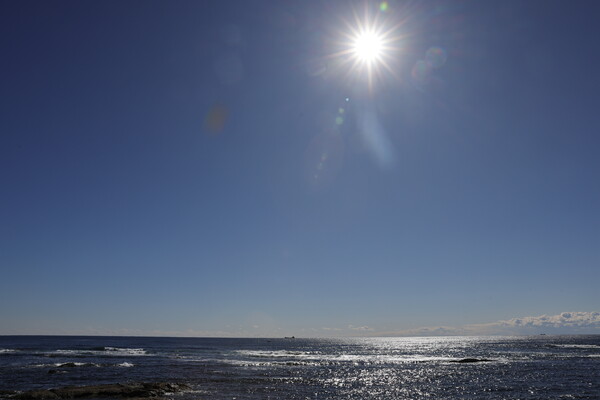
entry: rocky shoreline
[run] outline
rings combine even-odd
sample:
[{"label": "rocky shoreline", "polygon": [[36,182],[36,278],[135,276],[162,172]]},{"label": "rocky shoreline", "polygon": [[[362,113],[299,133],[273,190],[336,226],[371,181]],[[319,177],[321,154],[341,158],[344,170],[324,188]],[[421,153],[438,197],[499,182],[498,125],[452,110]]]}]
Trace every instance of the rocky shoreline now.
[{"label": "rocky shoreline", "polygon": [[188,385],[180,383],[162,382],[133,382],[131,383],[105,384],[99,385],[77,386],[69,386],[58,388],[32,390],[21,392],[12,392],[4,391],[0,394],[0,398],[22,400],[48,400],[71,399],[111,399],[115,398],[124,399],[146,398],[159,399],[168,395],[191,389]]}]

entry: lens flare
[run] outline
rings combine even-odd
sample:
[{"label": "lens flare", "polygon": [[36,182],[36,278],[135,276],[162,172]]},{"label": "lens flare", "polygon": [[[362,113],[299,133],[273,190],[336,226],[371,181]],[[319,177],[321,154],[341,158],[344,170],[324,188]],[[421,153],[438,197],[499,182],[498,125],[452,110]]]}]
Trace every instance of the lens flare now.
[{"label": "lens flare", "polygon": [[223,130],[226,124],[229,114],[229,109],[223,104],[218,103],[213,105],[206,115],[204,122],[204,127],[207,132],[214,135],[220,134]]}]

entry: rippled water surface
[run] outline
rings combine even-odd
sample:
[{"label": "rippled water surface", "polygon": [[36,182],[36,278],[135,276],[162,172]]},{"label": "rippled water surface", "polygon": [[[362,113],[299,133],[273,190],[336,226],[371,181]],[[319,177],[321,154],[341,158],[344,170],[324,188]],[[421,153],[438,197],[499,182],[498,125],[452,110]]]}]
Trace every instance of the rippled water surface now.
[{"label": "rippled water surface", "polygon": [[[600,399],[600,335],[588,336],[488,337],[412,338],[288,339],[131,338],[113,337],[0,337],[0,390],[14,390],[135,381],[175,381],[188,383],[194,390],[173,396],[179,399],[484,399]],[[456,363],[465,357],[488,361],[472,363]]]}]

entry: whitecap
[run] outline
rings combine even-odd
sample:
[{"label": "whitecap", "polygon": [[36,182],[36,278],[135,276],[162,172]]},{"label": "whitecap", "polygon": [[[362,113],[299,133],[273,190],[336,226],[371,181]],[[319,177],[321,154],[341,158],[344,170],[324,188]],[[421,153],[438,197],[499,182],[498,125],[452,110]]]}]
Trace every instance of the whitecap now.
[{"label": "whitecap", "polygon": [[133,363],[125,362],[121,363],[116,365],[119,367],[133,367],[134,365]]},{"label": "whitecap", "polygon": [[48,353],[49,356],[57,356],[55,355],[64,356],[82,356],[93,355],[99,353],[98,351],[83,350],[66,350],[60,349],[55,351],[51,352]]},{"label": "whitecap", "polygon": [[140,348],[130,348],[108,347],[103,347],[105,348],[100,348],[84,350],[64,349],[60,349],[49,353],[50,356],[60,355],[75,356],[75,357],[80,356],[143,356],[147,355],[146,349]]},{"label": "whitecap", "polygon": [[272,351],[244,350],[240,350],[235,352],[248,357],[257,358],[311,358],[315,356],[311,353],[307,352],[291,351],[284,350]]},{"label": "whitecap", "polygon": [[100,367],[100,365],[95,363],[75,362],[65,362],[63,363],[55,363],[54,366],[62,368],[83,367]]},{"label": "whitecap", "polygon": [[564,348],[593,349],[599,349],[600,347],[599,345],[589,344],[555,344],[550,346],[555,347]]},{"label": "whitecap", "polygon": [[106,346],[105,351],[109,353],[119,354],[136,355],[146,355],[147,353],[145,349],[141,348],[125,348],[111,347],[107,347]]},{"label": "whitecap", "polygon": [[67,369],[77,367],[101,367],[102,365],[94,363],[76,362],[60,362],[62,363],[40,364],[33,364],[28,366],[28,367],[33,368],[45,368],[49,367],[58,368],[63,368]]}]

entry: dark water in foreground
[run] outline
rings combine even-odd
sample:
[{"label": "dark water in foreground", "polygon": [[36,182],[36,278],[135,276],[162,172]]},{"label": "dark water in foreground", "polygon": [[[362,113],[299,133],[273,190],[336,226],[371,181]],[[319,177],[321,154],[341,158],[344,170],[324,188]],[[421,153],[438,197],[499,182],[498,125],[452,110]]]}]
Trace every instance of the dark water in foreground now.
[{"label": "dark water in foreground", "polygon": [[[14,390],[135,381],[176,381],[189,383],[194,390],[172,396],[180,400],[197,399],[600,399],[600,335],[588,336],[405,338],[303,339],[210,339],[188,338],[74,337],[0,337],[0,390]],[[450,362],[467,357],[491,359],[487,362],[465,364]]]}]

